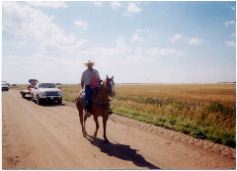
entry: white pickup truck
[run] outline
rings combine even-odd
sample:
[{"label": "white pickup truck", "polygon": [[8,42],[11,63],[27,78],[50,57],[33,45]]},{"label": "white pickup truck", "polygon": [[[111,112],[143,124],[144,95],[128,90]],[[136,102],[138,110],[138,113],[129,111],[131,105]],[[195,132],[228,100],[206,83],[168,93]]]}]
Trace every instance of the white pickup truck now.
[{"label": "white pickup truck", "polygon": [[31,90],[32,97],[32,101],[36,101],[38,103],[36,104],[41,104],[42,101],[53,101],[59,103],[57,104],[62,104],[62,91],[53,83],[40,83],[40,82],[36,84]]}]

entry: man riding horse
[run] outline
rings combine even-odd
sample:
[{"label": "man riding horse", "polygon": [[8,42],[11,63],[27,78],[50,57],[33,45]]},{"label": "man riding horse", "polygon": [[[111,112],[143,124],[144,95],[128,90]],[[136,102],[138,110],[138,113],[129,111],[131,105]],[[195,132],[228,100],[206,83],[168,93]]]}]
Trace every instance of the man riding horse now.
[{"label": "man riding horse", "polygon": [[[90,106],[91,106],[92,102],[92,97],[95,96],[96,96],[96,92],[98,91],[100,84],[100,83],[102,80],[100,79],[99,72],[95,69],[93,68],[94,64],[94,62],[93,62],[89,60],[89,61],[84,64],[88,67],[87,68],[83,73],[81,79],[81,87],[84,88],[85,95],[84,98],[84,110],[86,114],[89,117],[91,115],[88,111]],[[109,113],[112,114],[112,111],[109,107]]]},{"label": "man riding horse", "polygon": [[79,117],[81,125],[82,131],[84,137],[87,137],[86,127],[86,123],[87,117],[93,114],[93,118],[95,122],[96,126],[96,127],[94,135],[96,138],[99,127],[98,117],[102,117],[103,123],[103,130],[104,134],[103,134],[105,142],[107,143],[109,142],[106,135],[107,119],[108,121],[109,116],[112,112],[110,108],[110,97],[114,97],[116,94],[114,87],[115,83],[114,82],[114,76],[110,77],[106,76],[106,79],[102,81],[100,79],[99,74],[97,70],[93,69],[94,62],[89,61],[86,63],[87,69],[82,73],[81,84],[83,90],[80,91],[79,95],[75,98],[75,102],[79,113]]}]

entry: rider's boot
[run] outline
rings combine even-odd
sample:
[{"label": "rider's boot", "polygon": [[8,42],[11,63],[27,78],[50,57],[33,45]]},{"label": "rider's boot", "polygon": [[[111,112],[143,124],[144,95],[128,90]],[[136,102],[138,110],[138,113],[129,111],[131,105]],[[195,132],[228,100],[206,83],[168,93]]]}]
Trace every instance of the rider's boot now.
[{"label": "rider's boot", "polygon": [[91,116],[91,113],[89,113],[89,106],[86,106],[85,111],[86,116],[89,117]]},{"label": "rider's boot", "polygon": [[90,114],[87,110],[86,112],[86,116],[89,117],[91,116],[91,112]]}]

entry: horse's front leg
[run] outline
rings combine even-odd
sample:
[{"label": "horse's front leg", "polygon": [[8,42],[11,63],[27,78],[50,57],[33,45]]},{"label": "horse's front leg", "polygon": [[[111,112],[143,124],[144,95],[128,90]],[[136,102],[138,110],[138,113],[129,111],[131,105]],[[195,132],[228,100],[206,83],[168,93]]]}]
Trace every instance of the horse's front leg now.
[{"label": "horse's front leg", "polygon": [[106,135],[106,128],[107,124],[108,116],[103,116],[103,123],[104,135],[104,139],[107,144],[109,142]]},{"label": "horse's front leg", "polygon": [[94,135],[95,138],[97,135],[97,134],[99,127],[98,116],[95,116],[94,114],[94,120],[96,125],[96,129]]}]

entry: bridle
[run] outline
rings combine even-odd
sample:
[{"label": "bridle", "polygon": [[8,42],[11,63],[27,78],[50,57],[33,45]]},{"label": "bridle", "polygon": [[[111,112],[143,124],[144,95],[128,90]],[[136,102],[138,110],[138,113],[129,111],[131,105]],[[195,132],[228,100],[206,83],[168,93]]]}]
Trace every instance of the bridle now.
[{"label": "bridle", "polygon": [[105,84],[107,91],[108,94],[110,94],[108,95],[112,97],[115,96],[114,84],[115,84],[112,76],[112,78],[108,78],[107,76]]}]

